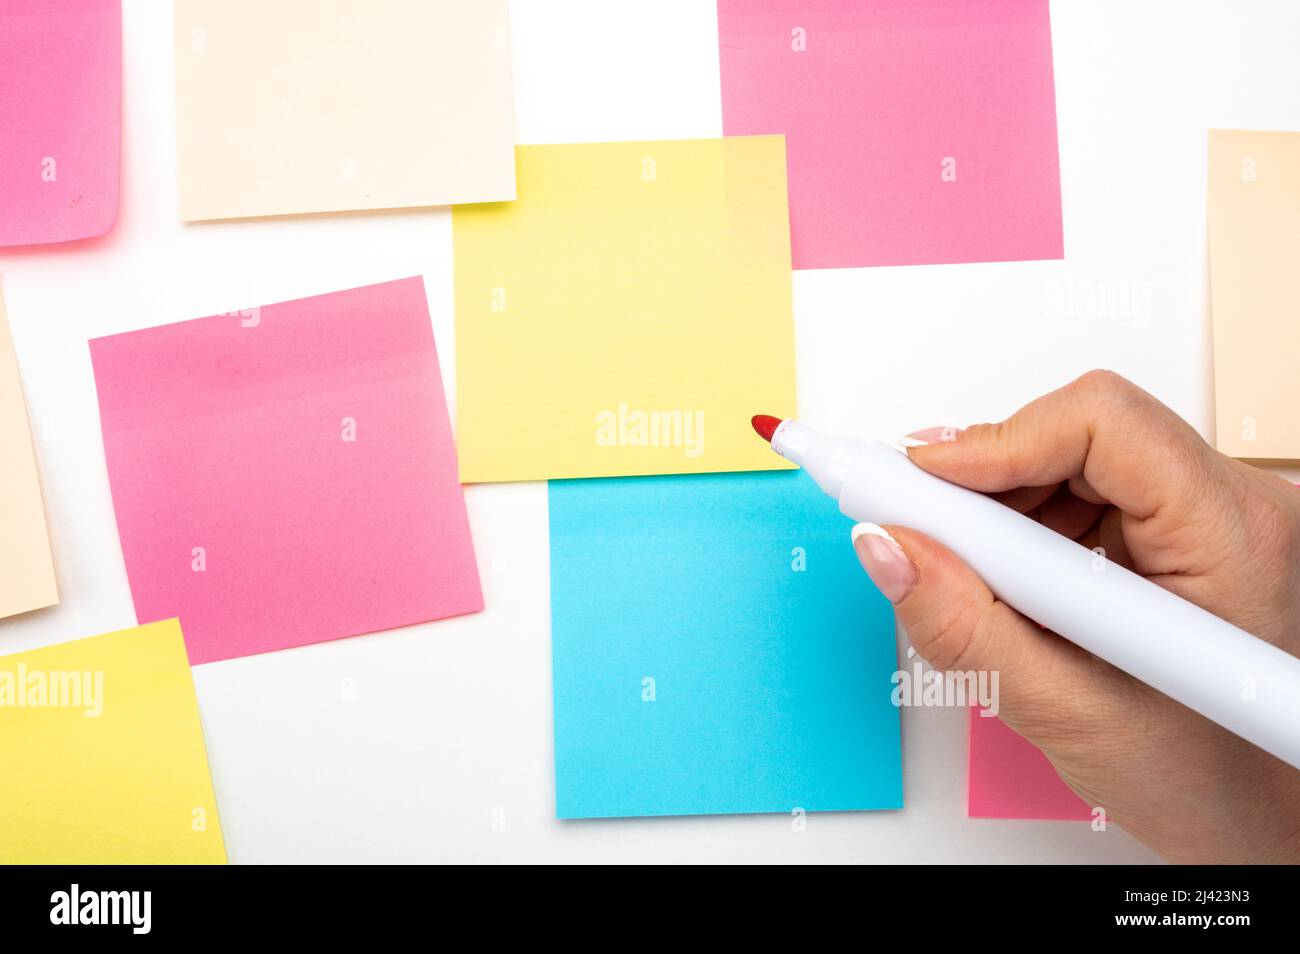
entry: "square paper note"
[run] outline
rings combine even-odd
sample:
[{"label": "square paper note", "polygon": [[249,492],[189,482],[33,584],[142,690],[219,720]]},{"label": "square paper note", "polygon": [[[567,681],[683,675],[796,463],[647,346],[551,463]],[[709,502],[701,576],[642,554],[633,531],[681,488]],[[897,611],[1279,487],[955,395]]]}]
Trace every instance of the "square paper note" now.
[{"label": "square paper note", "polygon": [[37,465],[34,453],[19,368],[7,321],[3,299],[0,295],[0,618],[52,605],[59,601]]},{"label": "square paper note", "polygon": [[482,601],[422,279],[412,278],[102,338],[91,341],[109,475],[123,552],[139,621],[180,616],[193,664],[291,647],[477,611]]},{"label": "square paper note", "polygon": [[1091,810],[1061,779],[1043,752],[995,717],[982,716],[979,709],[972,708],[970,714],[969,739],[968,812],[970,817],[1011,819],[1069,820],[1091,820]]},{"label": "square paper note", "polygon": [[226,863],[225,853],[192,678],[179,625],[174,619],[0,658],[0,749],[5,755],[4,783],[0,787],[0,863],[60,865]]},{"label": "square paper note", "polygon": [[769,469],[786,467],[751,431],[748,419],[757,412],[792,417],[795,399],[792,308],[784,150],[779,136],[718,140],[534,146],[518,148],[519,202],[453,210],[458,413],[463,482]]},{"label": "square paper note", "polygon": [[724,132],[728,135],[783,133],[787,136],[794,268],[821,268],[1062,258],[1063,250],[1051,43],[1047,0],[826,0],[718,0]]},{"label": "square paper note", "polygon": [[514,198],[512,93],[506,0],[274,0],[176,0],[174,24],[182,218],[186,221],[505,200]]},{"label": "square paper note", "polygon": [[549,484],[557,814],[562,818],[900,808],[902,804],[899,714],[891,699],[897,652],[892,608],[863,575],[849,543],[849,524],[807,476],[801,472],[560,481]]},{"label": "square paper note", "polygon": [[1234,457],[1271,460],[1300,460],[1300,272],[1300,132],[1209,131],[1208,239],[1216,404],[1217,449]]},{"label": "square paper note", "polygon": [[121,86],[121,13],[119,0],[0,0],[0,246],[54,243],[104,235],[116,222],[119,193]]}]

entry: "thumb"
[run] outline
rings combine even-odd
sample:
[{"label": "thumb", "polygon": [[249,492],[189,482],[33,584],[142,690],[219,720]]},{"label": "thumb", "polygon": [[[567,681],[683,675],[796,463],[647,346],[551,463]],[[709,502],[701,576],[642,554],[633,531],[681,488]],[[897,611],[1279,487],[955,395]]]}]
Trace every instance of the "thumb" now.
[{"label": "thumb", "polygon": [[894,607],[914,649],[937,670],[998,673],[998,714],[1015,730],[1043,746],[1054,735],[1053,728],[1068,729],[1071,721],[1081,716],[1086,687],[1096,674],[1091,656],[997,600],[986,584],[951,551],[926,535],[905,528],[858,524],[852,530],[853,545],[868,576]]}]

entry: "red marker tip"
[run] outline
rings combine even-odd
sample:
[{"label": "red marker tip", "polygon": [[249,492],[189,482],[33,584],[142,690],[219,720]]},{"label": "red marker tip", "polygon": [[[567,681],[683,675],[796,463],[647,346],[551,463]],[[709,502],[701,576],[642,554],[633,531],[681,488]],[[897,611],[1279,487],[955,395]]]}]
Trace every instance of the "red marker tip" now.
[{"label": "red marker tip", "polygon": [[780,418],[767,415],[756,415],[751,418],[751,423],[756,433],[766,441],[770,443],[774,433],[779,425],[783,423]]}]

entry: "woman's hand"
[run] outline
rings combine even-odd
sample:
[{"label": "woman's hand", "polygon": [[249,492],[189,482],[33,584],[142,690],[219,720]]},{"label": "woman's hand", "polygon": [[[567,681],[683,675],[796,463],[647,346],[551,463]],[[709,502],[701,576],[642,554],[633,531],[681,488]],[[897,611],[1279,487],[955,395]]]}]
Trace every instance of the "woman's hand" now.
[{"label": "woman's hand", "polygon": [[[1071,789],[1166,858],[1182,862],[1300,862],[1300,772],[1036,624],[995,599],[987,586],[951,552],[920,532],[888,526],[897,547],[880,535],[855,533],[855,546],[870,577],[892,602],[915,650],[938,670],[1000,670],[1000,717],[1043,751]],[[914,463],[941,478],[987,493],[1190,601],[1293,654],[1300,655],[1300,491],[1282,479],[1222,456],[1167,407],[1117,374],[1095,371],[1031,403],[1003,422],[966,429],[934,428],[912,436],[925,443],[908,450]]]}]

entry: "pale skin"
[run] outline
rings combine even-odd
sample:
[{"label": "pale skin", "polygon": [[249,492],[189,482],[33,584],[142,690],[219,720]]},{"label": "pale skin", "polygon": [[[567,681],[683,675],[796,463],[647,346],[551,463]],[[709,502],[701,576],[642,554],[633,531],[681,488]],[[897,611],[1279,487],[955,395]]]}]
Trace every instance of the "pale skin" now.
[{"label": "pale skin", "polygon": [[[1000,717],[1043,751],[1066,783],[1091,805],[1170,861],[1209,863],[1300,862],[1300,772],[1022,616],[996,599],[977,575],[937,541],[904,527],[887,526],[888,537],[859,535],[855,544],[868,574],[892,603],[913,647],[937,670],[999,670]],[[914,436],[929,442],[907,450],[913,462],[937,476],[990,495],[1149,579],[1267,641],[1300,657],[1300,490],[1280,477],[1220,455],[1170,409],[1119,375],[1099,370],[1032,402],[1003,422],[964,429],[932,428]]]}]

